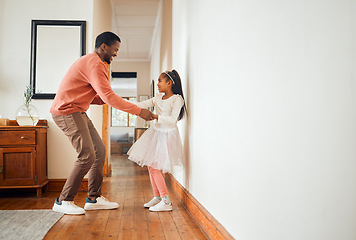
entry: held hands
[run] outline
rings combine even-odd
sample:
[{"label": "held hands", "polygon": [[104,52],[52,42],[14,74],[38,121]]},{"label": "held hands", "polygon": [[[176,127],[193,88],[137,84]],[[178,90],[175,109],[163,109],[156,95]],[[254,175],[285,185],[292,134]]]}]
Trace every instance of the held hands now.
[{"label": "held hands", "polygon": [[149,121],[156,119],[158,119],[158,116],[155,114],[154,114],[148,110],[146,109],[141,109],[141,111],[139,115],[139,117],[143,118],[144,120]]}]

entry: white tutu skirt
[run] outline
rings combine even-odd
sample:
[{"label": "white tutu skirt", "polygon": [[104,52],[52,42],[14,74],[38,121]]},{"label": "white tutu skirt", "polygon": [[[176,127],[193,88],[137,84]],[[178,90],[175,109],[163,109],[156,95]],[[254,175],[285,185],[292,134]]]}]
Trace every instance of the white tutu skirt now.
[{"label": "white tutu skirt", "polygon": [[175,166],[183,166],[184,158],[183,148],[179,133],[177,128],[159,128],[152,126],[148,129],[147,129],[133,145],[128,152],[128,159],[136,163],[141,166],[149,166],[155,169],[161,170],[165,173],[168,172],[172,172],[172,168]]}]

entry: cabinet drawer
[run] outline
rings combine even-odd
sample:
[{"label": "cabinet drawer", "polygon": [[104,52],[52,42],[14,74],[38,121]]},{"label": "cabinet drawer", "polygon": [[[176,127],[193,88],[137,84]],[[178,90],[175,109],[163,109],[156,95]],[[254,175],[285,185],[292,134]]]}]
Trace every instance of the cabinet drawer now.
[{"label": "cabinet drawer", "polygon": [[31,145],[36,143],[36,137],[35,130],[31,131],[0,131],[0,144],[1,146],[14,145]]}]

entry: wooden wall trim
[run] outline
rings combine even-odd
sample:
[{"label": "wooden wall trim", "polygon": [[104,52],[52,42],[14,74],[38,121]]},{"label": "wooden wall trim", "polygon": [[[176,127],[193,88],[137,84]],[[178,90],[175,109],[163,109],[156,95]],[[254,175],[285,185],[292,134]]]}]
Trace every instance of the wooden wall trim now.
[{"label": "wooden wall trim", "polygon": [[103,170],[103,176],[107,176],[105,177],[111,176],[111,171],[108,170],[112,168],[108,162],[109,152],[109,145],[108,138],[109,140],[108,133],[109,114],[109,106],[106,104],[104,104],[103,107],[103,113],[102,132],[102,139],[105,146],[106,152],[104,165]]},{"label": "wooden wall trim", "polygon": [[[48,185],[47,186],[47,190],[51,192],[61,192],[66,181],[66,179],[49,179]],[[79,189],[79,192],[87,192],[88,190],[88,179],[83,179],[81,185]]]},{"label": "wooden wall trim", "polygon": [[[109,139],[108,135],[109,113],[109,107],[107,104],[103,104],[103,110],[102,132],[102,139],[105,146],[106,151],[105,160],[103,168],[103,176],[109,177],[110,175],[111,177],[111,167],[108,160],[110,151],[109,150],[109,143],[108,139]],[[104,62],[108,70],[107,73],[108,79],[111,79],[110,69],[111,69],[109,64],[106,62]]]},{"label": "wooden wall trim", "polygon": [[199,226],[209,239],[218,240],[232,240],[234,239],[230,234],[200,203],[173,177],[172,174],[166,173],[168,174],[164,174],[167,183],[171,188],[181,202],[186,208],[187,210],[195,220]]}]

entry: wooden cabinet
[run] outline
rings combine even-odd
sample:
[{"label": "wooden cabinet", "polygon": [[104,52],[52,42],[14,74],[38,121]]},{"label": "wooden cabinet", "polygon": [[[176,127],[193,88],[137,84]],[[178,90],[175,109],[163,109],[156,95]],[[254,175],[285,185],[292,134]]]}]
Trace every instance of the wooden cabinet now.
[{"label": "wooden cabinet", "polygon": [[134,141],[136,142],[139,138],[148,128],[135,128],[134,137]]},{"label": "wooden cabinet", "polygon": [[0,126],[0,189],[20,188],[32,188],[37,189],[37,196],[41,196],[42,188],[48,183],[47,166],[47,120],[40,120],[37,126],[18,126],[15,120],[10,120],[10,126]]}]

